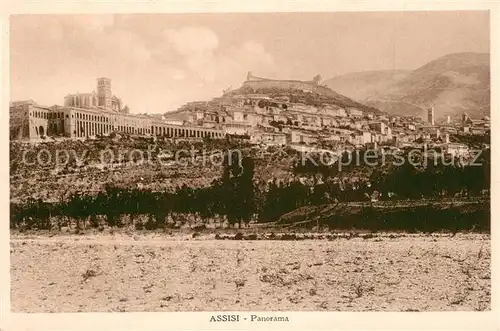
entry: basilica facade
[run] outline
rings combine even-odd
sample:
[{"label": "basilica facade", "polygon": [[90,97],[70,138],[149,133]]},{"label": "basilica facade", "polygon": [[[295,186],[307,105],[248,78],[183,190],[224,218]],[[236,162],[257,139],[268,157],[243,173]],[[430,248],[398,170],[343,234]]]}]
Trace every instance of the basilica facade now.
[{"label": "basilica facade", "polygon": [[114,132],[133,135],[196,138],[208,137],[213,138],[221,138],[225,135],[221,129],[201,127],[193,125],[176,125],[165,121],[160,118],[144,115],[130,114],[127,106],[123,107],[121,99],[111,94],[111,80],[107,78],[97,78],[97,92],[69,94],[64,98],[64,106],[54,106],[48,107],[39,105],[32,100],[12,102],[10,106],[10,138],[14,140],[36,140],[51,136],[73,138],[84,138],[110,134]]}]

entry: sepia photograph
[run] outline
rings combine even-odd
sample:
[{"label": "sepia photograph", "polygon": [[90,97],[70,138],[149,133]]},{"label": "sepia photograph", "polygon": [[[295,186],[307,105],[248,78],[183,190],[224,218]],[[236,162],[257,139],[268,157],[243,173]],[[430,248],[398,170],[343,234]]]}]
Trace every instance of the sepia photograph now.
[{"label": "sepia photograph", "polygon": [[289,12],[224,13],[16,14],[9,17],[9,145],[10,309],[12,313],[212,312],[205,322],[217,325],[243,322],[287,327],[293,312],[491,312],[491,226],[490,12],[485,10],[455,11]]}]

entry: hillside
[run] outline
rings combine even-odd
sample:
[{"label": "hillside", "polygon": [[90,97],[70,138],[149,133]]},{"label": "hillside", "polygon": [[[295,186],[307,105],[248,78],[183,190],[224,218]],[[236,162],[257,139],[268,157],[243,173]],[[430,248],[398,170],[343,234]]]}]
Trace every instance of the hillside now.
[{"label": "hillside", "polygon": [[366,105],[361,102],[356,101],[351,98],[337,92],[326,86],[320,85],[314,88],[314,91],[310,92],[279,85],[283,82],[276,81],[274,85],[267,82],[261,86],[255,83],[253,87],[245,84],[239,88],[232,91],[225,96],[232,96],[258,93],[261,94],[265,94],[273,98],[283,96],[289,97],[291,102],[297,102],[312,105],[319,106],[323,104],[329,104],[341,107],[350,107],[357,108],[368,113],[380,113],[380,110],[375,107]]},{"label": "hillside", "polygon": [[355,73],[339,76],[325,81],[326,85],[358,101],[392,114],[413,115],[425,116],[425,111],[421,107],[434,106],[437,120],[441,119],[448,115],[457,118],[465,111],[473,118],[479,118],[485,115],[489,115],[490,101],[490,77],[489,54],[481,53],[457,53],[447,55],[430,62],[413,71],[379,71]]},{"label": "hillside", "polygon": [[350,73],[334,77],[325,81],[324,84],[336,91],[357,100],[362,100],[384,92],[393,84],[408,76],[412,71],[396,70],[373,70],[375,71],[370,71]]}]

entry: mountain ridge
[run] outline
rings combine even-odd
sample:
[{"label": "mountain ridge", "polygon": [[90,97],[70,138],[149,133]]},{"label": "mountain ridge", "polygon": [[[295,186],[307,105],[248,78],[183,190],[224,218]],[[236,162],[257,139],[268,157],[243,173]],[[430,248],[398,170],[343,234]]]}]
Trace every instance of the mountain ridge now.
[{"label": "mountain ridge", "polygon": [[490,53],[479,53],[465,52],[448,54],[431,61],[411,71],[399,70],[376,70],[346,74],[330,78],[323,82],[330,88],[359,102],[379,109],[390,114],[426,116],[425,108],[431,106],[435,108],[436,119],[441,119],[448,115],[456,118],[466,111],[472,118],[478,118],[489,114],[490,82]]}]

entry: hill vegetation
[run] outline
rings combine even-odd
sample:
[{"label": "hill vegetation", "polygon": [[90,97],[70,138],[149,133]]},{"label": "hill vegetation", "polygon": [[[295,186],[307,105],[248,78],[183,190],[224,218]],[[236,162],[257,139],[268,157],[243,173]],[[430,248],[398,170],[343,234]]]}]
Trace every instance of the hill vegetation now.
[{"label": "hill vegetation", "polygon": [[286,88],[272,87],[262,87],[258,88],[246,86],[243,86],[230,92],[227,96],[243,95],[250,94],[264,94],[272,98],[285,97],[289,98],[290,102],[297,103],[301,103],[318,107],[327,104],[337,106],[343,108],[350,108],[348,107],[356,108],[368,113],[380,113],[380,110],[374,107],[363,104],[336,92],[326,87],[321,87],[321,91],[311,92],[307,92],[300,90],[295,90]]},{"label": "hill vegetation", "polygon": [[434,106],[437,119],[441,119],[448,115],[457,119],[464,111],[474,118],[480,118],[490,113],[490,73],[489,54],[479,53],[458,53],[447,55],[430,62],[413,71],[404,71],[396,70],[353,73],[332,78],[324,82],[330,87],[358,101],[392,114],[425,116],[425,107]]},{"label": "hill vegetation", "polygon": [[346,210],[341,208],[337,214],[332,212],[324,220],[329,228],[344,228],[348,226],[373,230],[385,230],[390,229],[411,230],[418,229],[431,231],[448,229],[452,225],[464,229],[489,230],[489,202],[483,201],[481,207],[475,208],[470,214],[467,210],[443,208],[443,203],[436,206],[419,205],[406,214],[404,210],[394,210],[390,213],[382,212],[371,205],[374,195],[383,201],[401,201],[427,199],[444,202],[444,207],[451,201],[446,198],[482,199],[489,190],[490,176],[490,156],[487,151],[481,157],[479,166],[469,166],[455,163],[442,163],[428,162],[426,167],[416,168],[408,162],[399,167],[372,171],[370,178],[353,181],[339,180],[341,176],[350,177],[354,168],[346,170],[346,174],[340,174],[336,171],[339,161],[331,166],[316,166],[312,163],[295,165],[294,170],[297,174],[307,174],[324,178],[306,186],[299,181],[262,183],[255,181],[255,161],[249,153],[240,159],[237,154],[230,158],[226,155],[223,161],[221,174],[209,186],[194,188],[184,185],[172,191],[154,191],[150,189],[127,187],[119,187],[108,183],[104,190],[92,195],[76,192],[52,202],[30,198],[17,202],[11,201],[11,227],[18,229],[47,229],[75,224],[77,229],[89,225],[93,227],[134,225],[138,229],[146,228],[151,229],[180,226],[179,219],[197,219],[201,224],[216,219],[221,223],[242,224],[252,221],[263,222],[277,222],[286,214],[302,207],[354,202],[361,202],[364,207],[353,216],[345,215]]},{"label": "hill vegetation", "polygon": [[357,72],[345,74],[328,79],[324,83],[331,88],[339,92],[356,100],[363,100],[385,94],[390,87],[406,77],[412,72],[408,70],[376,70],[372,71]]}]

